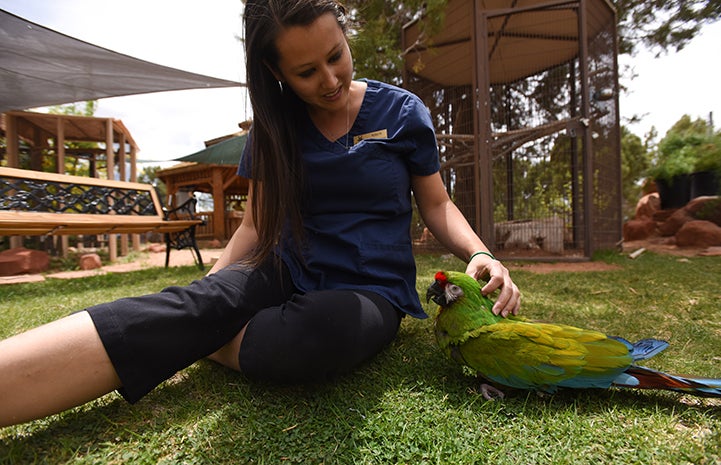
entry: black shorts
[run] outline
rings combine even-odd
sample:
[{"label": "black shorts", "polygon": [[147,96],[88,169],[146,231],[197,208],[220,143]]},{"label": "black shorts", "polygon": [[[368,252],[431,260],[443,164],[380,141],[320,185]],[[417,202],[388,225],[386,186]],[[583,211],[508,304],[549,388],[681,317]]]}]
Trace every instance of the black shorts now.
[{"label": "black shorts", "polygon": [[87,309],[94,323],[122,384],[120,392],[127,401],[134,403],[176,372],[213,353],[234,338],[244,326],[248,325],[239,354],[241,370],[248,378],[286,383],[321,381],[340,373],[350,371],[379,352],[393,340],[398,331],[401,313],[384,298],[370,291],[348,290],[332,290],[301,293],[295,288],[285,267],[269,260],[255,268],[233,265],[185,286],[172,286],[156,294],[121,299]]}]

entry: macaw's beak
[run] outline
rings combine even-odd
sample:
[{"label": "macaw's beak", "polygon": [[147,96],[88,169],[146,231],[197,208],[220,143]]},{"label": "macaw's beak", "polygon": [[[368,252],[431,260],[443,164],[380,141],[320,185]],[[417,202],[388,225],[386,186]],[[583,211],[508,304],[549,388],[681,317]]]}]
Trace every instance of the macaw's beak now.
[{"label": "macaw's beak", "polygon": [[435,303],[443,307],[443,306],[447,305],[447,300],[444,292],[442,287],[438,281],[434,281],[434,283],[429,286],[427,290],[426,297],[427,302],[432,299]]}]

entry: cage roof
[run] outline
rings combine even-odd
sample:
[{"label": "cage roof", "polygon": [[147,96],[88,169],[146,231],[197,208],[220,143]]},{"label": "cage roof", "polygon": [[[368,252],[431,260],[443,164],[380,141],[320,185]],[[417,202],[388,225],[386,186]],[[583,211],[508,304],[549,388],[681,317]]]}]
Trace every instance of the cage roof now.
[{"label": "cage roof", "polygon": [[[473,82],[474,30],[474,4],[478,3],[482,12],[488,16],[488,49],[490,84],[510,83],[569,61],[579,54],[578,1],[540,0],[482,0],[478,2],[467,0],[449,0],[445,12],[445,19],[442,31],[431,38],[422,37],[419,22],[414,21],[403,28],[404,46],[412,48],[405,56],[405,65],[408,70],[426,79],[445,86],[469,85]],[[613,20],[613,9],[605,0],[586,1],[587,37],[593,37],[601,31],[609,20]]]}]

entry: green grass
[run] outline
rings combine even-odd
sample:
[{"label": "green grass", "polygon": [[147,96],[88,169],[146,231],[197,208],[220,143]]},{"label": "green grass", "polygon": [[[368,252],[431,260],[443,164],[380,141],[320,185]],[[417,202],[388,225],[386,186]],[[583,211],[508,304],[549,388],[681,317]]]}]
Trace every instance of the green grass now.
[{"label": "green grass", "polygon": [[[721,402],[672,393],[611,390],[565,391],[550,397],[509,390],[504,401],[485,402],[478,392],[479,383],[441,355],[432,336],[431,320],[404,319],[398,339],[378,357],[354,373],[322,385],[283,387],[248,382],[240,375],[206,361],[196,363],[159,387],[136,405],[130,406],[114,393],[89,404],[43,420],[0,430],[0,463],[338,464],[721,464]],[[655,368],[704,376],[721,376],[721,258],[715,257],[683,259],[646,253],[634,261],[609,252],[596,259],[621,265],[619,271],[539,274],[521,270],[511,272],[524,294],[523,314],[532,318],[585,326],[629,338],[660,337],[670,340],[671,348],[647,363]],[[0,336],[4,337],[93,304],[125,296],[152,292],[171,284],[184,284],[202,275],[196,268],[188,267],[169,271],[157,269],[79,279],[0,287]],[[418,290],[423,293],[436,269],[464,269],[459,260],[420,255]]]}]

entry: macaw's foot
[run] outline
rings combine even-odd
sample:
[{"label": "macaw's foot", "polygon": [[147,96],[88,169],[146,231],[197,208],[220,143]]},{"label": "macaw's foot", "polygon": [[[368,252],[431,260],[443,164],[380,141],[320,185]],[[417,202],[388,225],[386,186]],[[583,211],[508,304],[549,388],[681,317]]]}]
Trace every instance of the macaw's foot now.
[{"label": "macaw's foot", "polygon": [[506,396],[502,391],[488,384],[481,384],[481,390],[482,396],[487,400],[491,400],[502,399]]}]

